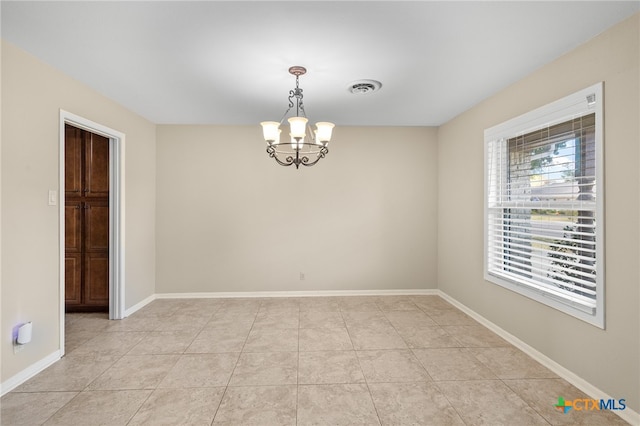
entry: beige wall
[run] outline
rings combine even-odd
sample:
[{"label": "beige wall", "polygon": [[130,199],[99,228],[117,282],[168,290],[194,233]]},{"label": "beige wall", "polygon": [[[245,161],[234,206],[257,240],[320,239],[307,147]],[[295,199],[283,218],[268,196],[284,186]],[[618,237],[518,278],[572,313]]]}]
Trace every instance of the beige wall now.
[{"label": "beige wall", "polygon": [[[58,190],[59,170],[59,109],[63,109],[126,134],[125,200],[126,234],[125,254],[126,270],[126,307],[131,306],[155,292],[155,125],[143,119],[8,43],[2,42],[2,215],[2,281],[1,348],[2,361],[1,378],[2,382],[59,349],[59,251],[58,238],[59,206],[47,206],[48,189]],[[17,324],[25,321],[34,321],[33,341],[17,354],[12,353],[11,330]]]},{"label": "beige wall", "polygon": [[[432,128],[376,128],[336,127],[328,157],[312,168],[281,167],[266,155],[259,125],[242,127],[222,126],[158,126],[157,157],[157,292],[272,291],[412,289],[436,288],[437,178],[437,155],[436,130]],[[300,271],[305,273],[305,281],[299,279]]]},{"label": "beige wall", "polygon": [[[439,155],[439,185],[438,284],[440,289],[615,398],[625,398],[632,409],[639,412],[640,316],[639,273],[637,265],[639,258],[639,191],[638,160],[640,103],[639,34],[640,15],[636,15],[461,115],[440,128],[438,133]],[[483,280],[483,130],[593,84],[604,80],[605,126],[606,331],[600,329]]]}]

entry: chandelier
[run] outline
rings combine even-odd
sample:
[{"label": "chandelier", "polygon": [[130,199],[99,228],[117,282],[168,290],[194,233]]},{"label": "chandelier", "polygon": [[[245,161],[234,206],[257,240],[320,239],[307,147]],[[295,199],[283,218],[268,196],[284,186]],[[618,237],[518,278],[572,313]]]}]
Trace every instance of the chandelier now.
[{"label": "chandelier", "polygon": [[[296,88],[289,91],[289,105],[280,122],[270,121],[261,122],[264,138],[268,145],[266,151],[270,157],[275,159],[277,163],[283,166],[295,165],[297,170],[300,165],[307,166],[313,166],[328,154],[328,144],[331,138],[334,124],[327,122],[317,122],[315,131],[310,128],[303,103],[303,92],[299,85],[299,77],[307,72],[303,66],[291,66],[288,72],[296,77]],[[290,131],[288,143],[280,140],[281,132],[280,126],[295,105],[295,115],[288,118]]]}]

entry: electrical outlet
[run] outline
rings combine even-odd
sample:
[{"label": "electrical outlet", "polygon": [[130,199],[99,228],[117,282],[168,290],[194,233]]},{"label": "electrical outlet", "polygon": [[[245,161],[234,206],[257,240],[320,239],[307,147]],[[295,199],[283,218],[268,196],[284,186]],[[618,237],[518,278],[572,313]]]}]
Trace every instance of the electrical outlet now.
[{"label": "electrical outlet", "polygon": [[20,345],[15,342],[13,344],[13,350],[14,354],[16,354],[24,349],[24,345]]},{"label": "electrical outlet", "polygon": [[298,279],[302,280],[300,281],[305,280],[305,274],[302,272],[300,272],[300,278]]}]

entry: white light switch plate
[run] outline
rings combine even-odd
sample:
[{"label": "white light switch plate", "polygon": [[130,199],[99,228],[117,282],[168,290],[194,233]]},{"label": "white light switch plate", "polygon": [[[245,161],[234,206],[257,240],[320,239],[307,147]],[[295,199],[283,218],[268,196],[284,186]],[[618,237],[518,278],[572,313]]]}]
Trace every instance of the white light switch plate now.
[{"label": "white light switch plate", "polygon": [[57,191],[55,190],[49,190],[48,195],[48,204],[49,206],[53,206],[57,205]]}]

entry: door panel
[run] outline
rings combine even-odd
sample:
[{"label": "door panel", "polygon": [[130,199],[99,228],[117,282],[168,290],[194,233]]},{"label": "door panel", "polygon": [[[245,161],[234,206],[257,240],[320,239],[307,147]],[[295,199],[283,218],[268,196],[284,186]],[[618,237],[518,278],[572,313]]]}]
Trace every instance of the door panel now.
[{"label": "door panel", "polygon": [[82,180],[83,176],[82,167],[82,158],[83,150],[82,131],[67,124],[65,126],[65,192],[66,196],[80,196],[82,189]]},{"label": "door panel", "polygon": [[66,203],[65,208],[65,247],[66,253],[80,253],[82,248],[82,202],[78,201],[71,201]]},{"label": "door panel", "polygon": [[109,298],[109,264],[108,253],[85,253],[85,282],[84,303],[88,305],[108,306]]},{"label": "door panel", "polygon": [[94,134],[90,134],[86,141],[85,156],[86,161],[85,168],[85,186],[84,190],[87,197],[109,197],[109,138]]},{"label": "door panel", "polygon": [[78,305],[82,303],[81,296],[81,283],[82,277],[81,273],[82,269],[82,253],[72,253],[66,255],[65,260],[65,301],[66,305]]},{"label": "door panel", "polygon": [[85,225],[85,252],[108,252],[109,246],[109,207],[107,201],[96,201],[92,200],[84,203]]}]

